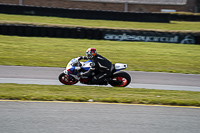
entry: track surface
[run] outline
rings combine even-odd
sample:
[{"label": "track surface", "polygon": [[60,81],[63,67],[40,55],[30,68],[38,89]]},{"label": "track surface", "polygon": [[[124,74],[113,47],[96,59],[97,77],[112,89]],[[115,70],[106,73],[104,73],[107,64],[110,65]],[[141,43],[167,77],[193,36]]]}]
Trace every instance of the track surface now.
[{"label": "track surface", "polygon": [[200,117],[200,108],[186,108],[174,107],[152,106],[109,104],[76,103],[72,103],[42,102],[20,102],[0,101],[0,125],[1,133],[199,133]]},{"label": "track surface", "polygon": [[[154,89],[175,90],[200,91],[200,75],[190,74],[184,74],[168,73],[148,72],[128,71],[132,78],[132,82],[131,83],[128,87],[133,88],[139,88]],[[42,67],[36,67],[16,66],[1,66],[0,64],[0,83],[9,83],[30,84],[38,84],[57,85],[61,85],[58,80],[57,78],[58,76],[65,68]]]}]

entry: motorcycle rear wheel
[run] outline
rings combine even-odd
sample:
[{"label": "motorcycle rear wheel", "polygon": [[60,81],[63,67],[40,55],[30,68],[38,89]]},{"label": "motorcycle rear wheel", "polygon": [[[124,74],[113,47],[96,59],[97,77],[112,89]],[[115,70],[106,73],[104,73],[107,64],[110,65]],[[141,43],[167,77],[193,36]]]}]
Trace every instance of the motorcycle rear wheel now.
[{"label": "motorcycle rear wheel", "polygon": [[130,84],[131,80],[131,78],[129,74],[123,71],[119,71],[121,72],[117,72],[113,74],[112,78],[113,79],[109,82],[111,86],[116,87],[125,87]]},{"label": "motorcycle rear wheel", "polygon": [[66,85],[72,85],[77,83],[78,81],[78,80],[71,76],[69,79],[69,75],[64,74],[66,73],[61,73],[58,78],[60,82]]}]

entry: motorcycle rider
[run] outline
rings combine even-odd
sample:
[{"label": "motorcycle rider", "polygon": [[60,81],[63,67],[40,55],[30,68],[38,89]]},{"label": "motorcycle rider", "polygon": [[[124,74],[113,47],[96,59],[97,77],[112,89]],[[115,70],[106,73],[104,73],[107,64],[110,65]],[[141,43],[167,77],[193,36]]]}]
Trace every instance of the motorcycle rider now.
[{"label": "motorcycle rider", "polygon": [[92,61],[91,66],[89,70],[83,73],[79,73],[79,75],[77,76],[81,77],[90,76],[94,75],[95,72],[98,72],[98,74],[93,77],[90,84],[96,84],[107,85],[108,83],[108,77],[110,76],[113,69],[113,66],[111,62],[104,57],[99,54],[98,55],[95,48],[88,48],[86,51],[86,56],[79,56],[78,60],[85,59],[90,59]]}]

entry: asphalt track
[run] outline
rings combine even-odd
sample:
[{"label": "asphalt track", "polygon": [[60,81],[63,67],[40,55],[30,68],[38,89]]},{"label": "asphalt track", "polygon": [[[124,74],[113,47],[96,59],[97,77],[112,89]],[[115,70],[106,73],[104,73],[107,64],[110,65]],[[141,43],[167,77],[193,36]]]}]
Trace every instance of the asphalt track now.
[{"label": "asphalt track", "polygon": [[78,103],[56,102],[43,102],[5,101],[0,101],[0,132],[3,133],[199,133],[200,117],[200,108],[190,108],[176,107],[158,106],[134,105],[119,104],[87,103]]},{"label": "asphalt track", "polygon": [[[190,74],[165,73],[153,72],[128,71],[127,71],[131,76],[132,77],[132,81],[130,85],[127,87],[132,88],[141,88],[152,89],[171,90],[179,90],[196,91],[200,91],[200,75]],[[0,65],[0,83],[9,83],[28,84],[32,84],[53,85],[62,85],[58,80],[58,75],[66,68],[45,67],[38,67],[16,66],[6,66]],[[77,85],[81,85],[83,84],[79,84]]]},{"label": "asphalt track", "polygon": [[[131,76],[132,80],[130,85],[127,87],[132,88],[141,88],[152,89],[173,90],[179,90],[196,91],[200,91],[200,75],[192,74],[184,74],[170,73],[148,72],[131,71],[127,71]],[[9,83],[28,84],[32,84],[53,85],[62,85],[58,80],[58,75],[66,68],[45,67],[39,67],[17,66],[4,66],[0,65],[0,83]],[[83,84],[79,84],[77,85],[81,85]]]}]

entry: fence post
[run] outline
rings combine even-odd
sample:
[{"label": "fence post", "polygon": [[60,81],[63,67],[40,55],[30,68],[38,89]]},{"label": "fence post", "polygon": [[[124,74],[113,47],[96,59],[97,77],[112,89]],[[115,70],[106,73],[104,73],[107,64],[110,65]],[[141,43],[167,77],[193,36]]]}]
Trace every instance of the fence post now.
[{"label": "fence post", "polygon": [[19,0],[19,5],[23,5],[23,0]]},{"label": "fence post", "polygon": [[127,0],[124,4],[124,11],[127,12],[128,12],[128,4]]}]

